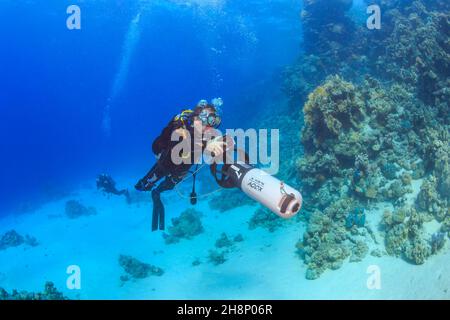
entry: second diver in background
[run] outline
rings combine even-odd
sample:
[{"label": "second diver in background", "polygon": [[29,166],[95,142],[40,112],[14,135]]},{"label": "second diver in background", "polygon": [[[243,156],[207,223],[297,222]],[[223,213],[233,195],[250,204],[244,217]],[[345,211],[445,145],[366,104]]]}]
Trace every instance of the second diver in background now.
[{"label": "second diver in background", "polygon": [[125,196],[128,203],[130,203],[130,195],[127,189],[119,190],[116,187],[116,183],[111,176],[110,176],[106,174],[102,174],[98,176],[96,181],[97,189],[103,192],[108,194],[119,195],[123,195]]}]

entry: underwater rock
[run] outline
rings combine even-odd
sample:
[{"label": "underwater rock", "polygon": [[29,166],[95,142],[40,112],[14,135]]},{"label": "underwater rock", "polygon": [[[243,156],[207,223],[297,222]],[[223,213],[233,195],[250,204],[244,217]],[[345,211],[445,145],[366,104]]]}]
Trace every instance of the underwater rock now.
[{"label": "underwater rock", "polygon": [[426,259],[431,255],[431,249],[428,244],[424,241],[420,239],[416,239],[412,242],[407,244],[405,251],[405,255],[408,260],[414,263],[419,265],[425,263]]},{"label": "underwater rock", "polygon": [[39,245],[39,244],[36,238],[29,235],[26,235],[25,238],[24,242],[27,246],[28,245],[32,247],[35,247]]},{"label": "underwater rock", "polygon": [[97,213],[96,209],[93,207],[87,207],[82,204],[78,201],[74,200],[71,200],[66,202],[65,207],[65,212],[66,216],[70,219],[76,219],[83,216],[87,216],[96,215]]},{"label": "underwater rock", "polygon": [[235,242],[240,242],[244,241],[244,239],[242,235],[243,234],[239,234],[237,235],[233,238],[234,243]]},{"label": "underwater rock", "polygon": [[10,230],[0,237],[0,250],[4,250],[11,247],[15,247],[19,246],[23,244],[33,247],[35,247],[39,245],[39,244],[36,238],[29,235],[28,234],[24,237],[16,232],[15,230]]},{"label": "underwater rock", "polygon": [[201,264],[201,262],[199,258],[197,258],[192,262],[192,266],[197,266]]},{"label": "underwater rock", "polygon": [[352,253],[350,258],[350,262],[359,262],[363,260],[366,256],[369,250],[369,249],[366,243],[362,241],[357,241],[352,250]]},{"label": "underwater rock", "polygon": [[0,287],[0,300],[69,300],[63,294],[57,290],[52,282],[46,282],[44,292],[33,292],[21,291],[13,290],[10,294],[4,289]]},{"label": "underwater rock", "polygon": [[140,261],[130,256],[124,255],[119,255],[119,265],[123,268],[127,275],[135,279],[141,279],[146,278],[150,276],[162,276],[164,273],[163,269]]},{"label": "underwater rock", "polygon": [[10,230],[4,234],[3,235],[0,239],[0,250],[4,250],[11,247],[15,247],[19,246],[25,242],[25,241],[24,237],[19,234],[14,230]]},{"label": "underwater rock", "polygon": [[233,243],[228,237],[226,234],[227,233],[222,233],[220,238],[216,240],[215,245],[218,248],[223,248],[230,247],[234,244]]},{"label": "underwater rock", "polygon": [[212,264],[217,266],[218,265],[225,263],[227,260],[226,256],[227,252],[226,250],[218,251],[220,250],[210,250],[209,252],[208,259]]},{"label": "underwater rock", "polygon": [[441,225],[441,229],[440,231],[444,233],[447,233],[447,235],[450,239],[450,215],[446,215],[448,216],[446,217]]},{"label": "underwater rock", "polygon": [[441,197],[440,193],[437,191],[438,181],[434,176],[431,176],[423,182],[419,193],[416,200],[416,207],[418,211],[422,211],[433,214],[437,221],[442,222],[449,214],[449,203]]},{"label": "underwater rock", "polygon": [[371,256],[378,257],[378,258],[383,256],[383,252],[379,249],[375,249],[370,252]]},{"label": "underwater rock", "polygon": [[315,280],[319,278],[320,276],[320,275],[316,270],[308,268],[306,272],[305,278],[308,280]]},{"label": "underwater rock", "polygon": [[127,275],[121,275],[120,277],[120,281],[124,283],[125,282],[126,282],[130,281],[130,277]]},{"label": "underwater rock", "polygon": [[352,208],[352,202],[347,199],[341,199],[329,207],[323,212],[316,210],[309,216],[307,229],[303,236],[303,239],[297,243],[297,249],[300,256],[304,261],[308,268],[307,279],[314,279],[318,277],[327,269],[335,270],[341,267],[345,259],[351,255],[353,245],[349,241],[349,236],[345,227],[345,220],[349,208]]},{"label": "underwater rock", "polygon": [[259,227],[266,229],[270,232],[273,232],[279,228],[283,225],[284,220],[279,218],[277,215],[273,214],[270,210],[266,208],[260,207],[255,212],[248,223],[248,227],[251,231]]},{"label": "underwater rock", "polygon": [[200,234],[204,231],[201,220],[202,213],[194,209],[188,209],[181,213],[180,217],[172,219],[172,225],[168,229],[168,233],[163,234],[166,244],[171,244],[178,243],[182,239],[190,239]]},{"label": "underwater rock", "polygon": [[431,253],[434,254],[435,254],[441,250],[444,246],[446,241],[445,237],[445,233],[441,232],[437,232],[432,235],[430,243],[431,249]]}]

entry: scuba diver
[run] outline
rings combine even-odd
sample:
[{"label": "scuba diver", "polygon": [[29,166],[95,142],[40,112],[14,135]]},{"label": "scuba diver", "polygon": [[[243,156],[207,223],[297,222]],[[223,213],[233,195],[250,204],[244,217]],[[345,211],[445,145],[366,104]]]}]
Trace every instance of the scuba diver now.
[{"label": "scuba diver", "polygon": [[98,176],[96,181],[97,189],[108,194],[121,195],[125,195],[127,202],[130,203],[130,197],[129,193],[127,189],[119,190],[117,190],[115,181],[114,181],[112,177],[106,174],[102,174]]},{"label": "scuba diver", "polygon": [[[224,142],[215,140],[208,143],[203,139],[200,141],[194,141],[195,130],[201,130],[201,132],[195,132],[202,135],[209,131],[217,129],[221,125],[220,107],[223,103],[221,99],[213,99],[213,103],[209,103],[205,100],[201,100],[193,110],[189,109],[174,117],[155,140],[152,145],[152,150],[158,160],[157,162],[143,178],[139,180],[135,187],[139,191],[146,191],[151,192],[153,203],[152,231],[161,230],[165,230],[165,211],[164,206],[161,200],[161,193],[165,191],[173,190],[178,183],[182,182],[185,177],[190,173],[190,169],[196,161],[194,158],[194,148],[201,148],[201,151],[207,150],[212,154],[219,156],[224,153]],[[173,148],[181,142],[172,140],[172,134],[175,133],[183,139],[191,138],[191,150],[186,154],[180,155],[184,158],[192,158],[188,163],[175,164],[171,157]],[[194,205],[195,201],[191,193],[191,201]],[[156,184],[164,178],[160,184]]]}]

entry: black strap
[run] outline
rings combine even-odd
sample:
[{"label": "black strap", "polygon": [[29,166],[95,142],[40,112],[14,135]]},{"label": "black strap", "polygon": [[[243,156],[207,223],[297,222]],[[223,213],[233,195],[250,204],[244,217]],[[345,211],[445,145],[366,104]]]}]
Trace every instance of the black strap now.
[{"label": "black strap", "polygon": [[197,202],[196,185],[196,177],[199,165],[197,163],[195,170],[192,175],[193,175],[193,182],[192,191],[190,197],[190,201],[192,205],[195,205]]},{"label": "black strap", "polygon": [[[236,186],[234,182],[228,175],[228,169],[230,168],[231,164],[222,164],[220,170],[218,170],[218,165],[215,161],[210,167],[210,170],[218,185],[225,189],[235,188]],[[245,151],[238,149],[235,146],[235,152],[239,153],[238,156],[238,160],[243,158],[241,158],[242,155],[244,159],[244,163],[249,164],[250,162],[249,156]]]},{"label": "black strap", "polygon": [[196,178],[197,173],[199,165],[197,164],[195,169],[193,173],[193,185],[192,192],[195,192]]}]

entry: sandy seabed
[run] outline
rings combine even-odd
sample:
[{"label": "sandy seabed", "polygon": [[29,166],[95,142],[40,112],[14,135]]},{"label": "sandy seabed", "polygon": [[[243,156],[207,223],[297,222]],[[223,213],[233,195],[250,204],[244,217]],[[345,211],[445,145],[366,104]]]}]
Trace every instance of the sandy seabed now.
[{"label": "sandy seabed", "polygon": [[[49,203],[33,213],[7,216],[0,219],[0,234],[12,229],[23,235],[27,234],[36,237],[39,243],[37,247],[21,246],[0,251],[0,285],[9,291],[15,288],[30,291],[42,291],[45,281],[53,281],[58,289],[71,299],[450,299],[450,252],[447,245],[441,253],[432,257],[422,266],[413,265],[401,259],[384,255],[380,258],[368,254],[363,261],[354,263],[347,262],[337,271],[327,271],[318,279],[313,281],[305,279],[306,268],[296,253],[295,243],[300,239],[305,228],[304,222],[290,224],[271,233],[264,229],[248,230],[248,223],[256,207],[244,206],[222,213],[211,209],[206,201],[200,201],[196,208],[203,213],[202,221],[205,231],[195,238],[170,245],[165,244],[161,232],[151,233],[150,228],[151,203],[127,205],[122,197],[107,197],[93,189],[83,189],[72,197]],[[119,254],[130,255],[142,261],[164,269],[164,276],[122,282],[119,277],[125,273],[118,263]],[[235,244],[225,263],[217,266],[208,261],[208,254],[223,231],[232,237],[240,233],[245,241]],[[75,199],[87,206],[93,206],[98,210],[98,215],[82,217],[72,220],[67,218],[64,213],[65,201]],[[188,205],[185,200],[178,198],[175,192],[164,197],[166,204],[166,224],[170,224],[170,219],[179,215]],[[78,265],[81,269],[81,290],[66,289],[67,268],[71,265]],[[367,282],[371,275],[367,270],[374,265],[380,269],[380,289],[368,289]],[[381,206],[367,213],[367,221],[375,231],[385,209]],[[197,257],[202,263],[196,267],[191,264]],[[382,241],[376,248],[383,249]]]}]

